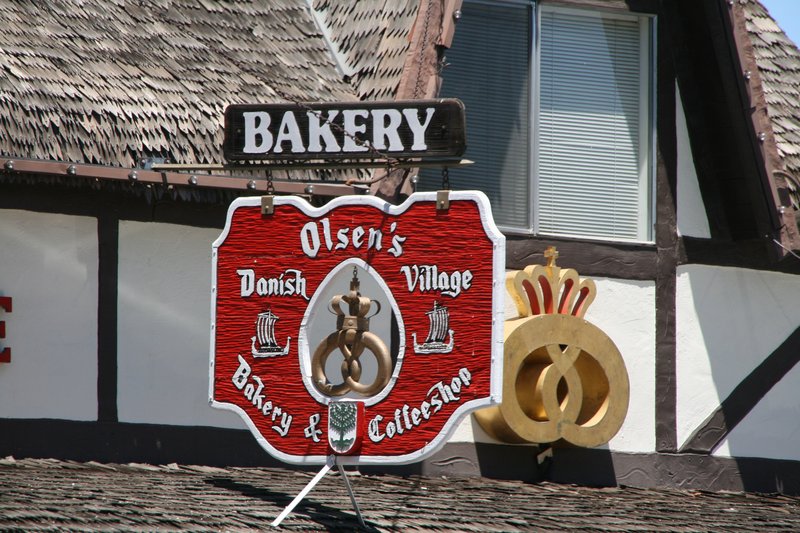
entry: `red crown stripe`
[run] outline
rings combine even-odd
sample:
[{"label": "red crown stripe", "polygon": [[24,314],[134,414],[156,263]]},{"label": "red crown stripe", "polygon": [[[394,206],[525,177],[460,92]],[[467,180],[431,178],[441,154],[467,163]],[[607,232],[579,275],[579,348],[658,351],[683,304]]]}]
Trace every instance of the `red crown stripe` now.
[{"label": "red crown stripe", "polygon": [[594,282],[587,278],[580,278],[577,271],[573,269],[563,269],[554,264],[558,253],[553,249],[544,253],[548,260],[548,265],[531,265],[520,271],[507,272],[506,285],[521,317],[545,314],[559,314],[570,315],[582,318],[595,297],[596,289]]}]

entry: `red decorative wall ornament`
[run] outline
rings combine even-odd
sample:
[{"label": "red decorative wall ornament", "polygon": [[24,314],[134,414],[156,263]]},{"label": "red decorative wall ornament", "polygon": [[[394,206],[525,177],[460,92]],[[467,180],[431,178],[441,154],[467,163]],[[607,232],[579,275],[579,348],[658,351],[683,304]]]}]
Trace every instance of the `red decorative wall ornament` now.
[{"label": "red decorative wall ornament", "polygon": [[[340,463],[410,463],[437,451],[462,417],[473,410],[500,403],[502,390],[503,314],[505,240],[492,221],[488,199],[480,192],[452,191],[448,209],[437,208],[436,193],[416,193],[398,207],[371,196],[338,198],[319,209],[296,197],[274,197],[272,212],[262,213],[260,198],[238,198],[230,207],[224,232],[213,245],[212,317],[209,397],[211,406],[239,413],[263,448],[277,458],[294,464],[325,464],[328,456],[337,455]],[[393,334],[385,334],[390,318]]]},{"label": "red decorative wall ornament", "polygon": [[[2,309],[6,312],[12,312],[12,298],[4,296],[5,297],[0,297],[0,309]],[[0,363],[10,363],[11,359],[11,347],[4,347],[0,352]],[[6,339],[6,325],[5,321],[0,321],[0,339]]]}]

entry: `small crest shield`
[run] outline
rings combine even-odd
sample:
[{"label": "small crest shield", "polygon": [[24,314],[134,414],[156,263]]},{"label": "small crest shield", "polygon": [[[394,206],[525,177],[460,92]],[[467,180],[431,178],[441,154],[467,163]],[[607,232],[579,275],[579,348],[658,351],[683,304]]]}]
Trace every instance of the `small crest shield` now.
[{"label": "small crest shield", "polygon": [[358,430],[363,424],[363,403],[354,401],[338,401],[329,403],[328,424],[328,442],[331,449],[337,455],[349,455],[361,448],[361,439],[363,432]]}]

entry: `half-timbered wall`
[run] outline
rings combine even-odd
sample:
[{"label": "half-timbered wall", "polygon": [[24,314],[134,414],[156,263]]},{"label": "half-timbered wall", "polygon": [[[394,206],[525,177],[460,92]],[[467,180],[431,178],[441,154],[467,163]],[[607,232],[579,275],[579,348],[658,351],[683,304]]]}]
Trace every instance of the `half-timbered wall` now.
[{"label": "half-timbered wall", "polygon": [[[597,280],[597,298],[585,317],[606,332],[620,349],[630,378],[630,406],[621,431],[599,450],[555,449],[551,466],[534,458],[548,449],[497,444],[468,419],[457,429],[448,447],[428,465],[414,465],[405,471],[432,473],[466,472],[565,481],[790,491],[800,494],[800,454],[797,449],[800,340],[796,304],[800,297],[800,269],[791,257],[779,264],[770,261],[757,219],[766,220],[747,181],[756,174],[740,100],[729,101],[739,72],[723,59],[725,32],[716,12],[728,3],[644,2],[657,24],[655,242],[628,243],[508,234],[507,269],[543,262],[542,251],[551,244],[560,248],[559,263]],[[0,364],[0,455],[57,457],[89,460],[271,464],[235,415],[208,408],[210,251],[224,220],[224,201],[159,200],[148,194],[131,195],[123,188],[77,189],[4,183],[0,201],[0,295],[13,297],[14,312],[0,314],[7,330],[1,345],[12,347],[12,362]],[[516,313],[507,305],[508,319]]]},{"label": "half-timbered wall", "polygon": [[119,232],[118,337],[118,395],[116,400],[120,422],[245,428],[237,417],[211,409],[208,405],[208,383],[211,268],[211,242],[218,237],[220,230],[150,222],[121,221]]},{"label": "half-timbered wall", "polygon": [[677,162],[676,168],[677,194],[677,230],[680,235],[701,238],[710,238],[708,219],[699,186],[697,174],[691,154],[691,147],[684,109],[679,90],[676,83],[675,92],[675,127]]},{"label": "half-timbered wall", "polygon": [[97,330],[98,260],[97,229],[95,218],[39,213],[14,209],[1,209],[0,217],[0,295],[12,297],[13,312],[3,314],[6,332],[3,344],[11,349],[11,363],[0,364],[0,417],[41,419],[52,418],[89,421],[97,419]]},{"label": "half-timbered wall", "polygon": [[800,283],[795,275],[736,268],[701,265],[686,265],[678,268],[676,305],[677,313],[677,409],[679,447],[722,456],[762,457],[800,460],[795,437],[800,430],[796,392],[800,384],[800,374],[792,369],[798,358],[796,340],[793,348],[779,349],[797,331],[800,321],[792,310],[800,295]]}]

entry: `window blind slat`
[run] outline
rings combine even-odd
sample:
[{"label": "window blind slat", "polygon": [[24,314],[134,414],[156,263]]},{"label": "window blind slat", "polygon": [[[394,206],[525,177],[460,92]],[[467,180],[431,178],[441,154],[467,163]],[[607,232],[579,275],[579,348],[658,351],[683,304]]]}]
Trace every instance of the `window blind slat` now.
[{"label": "window blind slat", "polygon": [[641,205],[641,188],[647,183],[640,174],[642,168],[640,98],[642,86],[639,23],[634,19],[608,18],[542,9],[540,41],[538,140],[538,230],[545,233],[632,239],[643,239],[641,218],[646,215],[646,206]]},{"label": "window blind slat", "polygon": [[[500,225],[525,228],[532,225],[530,203],[530,91],[531,73],[529,67],[531,13],[529,6],[508,4],[490,5],[466,2],[462,8],[463,16],[459,21],[453,44],[446,54],[448,65],[443,73],[443,85],[439,95],[446,97],[457,97],[465,103],[467,128],[467,149],[464,157],[476,163],[468,167],[450,169],[450,178],[453,188],[483,190],[491,200],[495,222]],[[419,187],[424,190],[437,190],[441,183],[441,175],[437,171],[425,170]]]},{"label": "window blind slat", "polygon": [[[649,128],[647,107],[640,101],[649,81],[642,63],[642,27],[638,16],[610,16],[588,10],[562,9],[545,5],[540,8],[537,72],[532,72],[531,43],[532,5],[465,1],[452,48],[447,53],[441,97],[458,97],[465,103],[467,123],[467,149],[465,157],[476,162],[470,167],[449,170],[453,188],[483,190],[491,200],[495,221],[502,226],[525,229],[535,228],[539,233],[617,239],[646,240],[649,215],[646,203],[649,175],[644,175],[649,148],[643,128]],[[430,169],[422,171],[421,190],[435,190],[441,186],[441,173]],[[530,109],[531,87],[537,87],[537,110]],[[535,168],[530,168],[531,150],[535,142]]]}]

